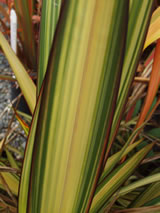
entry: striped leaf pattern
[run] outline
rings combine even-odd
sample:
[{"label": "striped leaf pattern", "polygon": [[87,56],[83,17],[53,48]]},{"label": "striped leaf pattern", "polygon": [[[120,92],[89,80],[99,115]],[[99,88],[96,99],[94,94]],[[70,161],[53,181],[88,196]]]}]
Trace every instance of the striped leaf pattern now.
[{"label": "striped leaf pattern", "polygon": [[60,10],[61,6],[61,0],[54,1],[52,0],[47,0],[42,2],[42,13],[41,17],[40,36],[40,41],[39,54],[38,73],[38,77],[37,90],[38,90],[37,94],[39,93],[42,82],[45,75],[46,69],[47,67],[49,54],[53,40],[53,38],[59,15]]},{"label": "striped leaf pattern", "polygon": [[[129,20],[128,27],[127,40],[125,56],[123,68],[122,73],[121,81],[118,98],[112,126],[110,140],[109,145],[112,143],[119,125],[120,121],[129,92],[132,83],[137,67],[142,51],[147,31],[149,23],[151,16],[152,9],[154,2],[155,1],[149,0],[133,0],[135,1],[131,1],[130,7]],[[110,149],[110,146],[108,146],[108,149]]]},{"label": "striped leaf pattern", "polygon": [[104,142],[111,125],[112,113],[114,108],[121,71],[124,52],[124,47],[126,35],[129,1],[125,0],[120,1],[114,0],[95,0],[89,1],[83,0],[79,1],[73,0],[64,1],[52,48],[43,91],[35,137],[32,164],[30,188],[28,198],[28,212],[33,213],[50,212],[57,213],[64,212],[68,213],[75,212],[88,212],[90,202],[101,166],[103,162],[104,149],[106,145]]},{"label": "striped leaf pattern", "polygon": [[[97,188],[96,192],[91,208],[90,213],[100,212],[101,208],[104,208],[106,201],[108,201],[111,197],[116,191],[133,172],[136,167],[150,150],[153,146],[153,144],[149,144],[138,152],[132,157],[115,169]],[[119,196],[118,192],[117,193]]]}]

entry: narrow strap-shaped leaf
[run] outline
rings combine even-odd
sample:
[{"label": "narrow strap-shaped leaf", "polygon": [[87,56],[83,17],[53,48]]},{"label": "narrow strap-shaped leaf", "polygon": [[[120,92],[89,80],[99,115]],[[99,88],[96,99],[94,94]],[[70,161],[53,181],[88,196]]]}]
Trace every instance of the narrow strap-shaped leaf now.
[{"label": "narrow strap-shaped leaf", "polygon": [[37,123],[39,113],[40,101],[40,97],[37,102],[37,104],[35,112],[33,116],[32,124],[31,125],[29,134],[29,138],[27,142],[24,158],[23,167],[21,176],[19,192],[18,201],[18,212],[20,213],[24,212],[23,213],[27,212],[27,205],[29,186],[29,181],[31,169],[31,165],[32,155],[34,143],[35,138],[35,134]]},{"label": "narrow strap-shaped leaf", "polygon": [[[9,173],[10,172],[0,172],[0,173],[3,177],[6,183],[13,194],[17,196],[18,194],[19,181],[14,175]],[[0,165],[2,166],[6,166],[1,162]],[[3,181],[2,183],[0,179],[0,185],[3,185]]]},{"label": "narrow strap-shaped leaf", "polygon": [[129,17],[129,22],[127,38],[127,43],[125,57],[122,73],[122,75],[118,99],[112,127],[111,132],[107,155],[109,151],[111,143],[112,143],[116,133],[116,131],[120,122],[120,118],[122,115],[125,103],[127,99],[129,90],[134,76],[143,47],[146,34],[149,23],[151,16],[152,7],[154,3],[154,1],[150,0],[134,0],[131,5]]},{"label": "narrow strap-shaped leaf", "polygon": [[160,38],[160,7],[158,7],[154,12],[152,15],[151,23],[150,24],[146,39],[144,46],[144,49],[148,47],[150,44],[154,42]]},{"label": "narrow strap-shaped leaf", "polygon": [[30,109],[31,113],[33,113],[35,107],[36,99],[36,89],[35,85],[32,80],[29,76],[27,72],[21,63],[18,58],[13,51],[5,38],[1,32],[0,33],[0,45],[11,67],[15,75],[19,85],[25,98]]},{"label": "narrow strap-shaped leaf", "polygon": [[[155,187],[160,186],[160,173],[159,173],[146,177],[134,182],[135,183],[129,184],[129,185],[122,188],[119,192],[118,196],[122,196],[138,188],[139,187],[140,187],[144,186],[148,184],[152,184],[153,187],[153,185],[157,186]],[[137,206],[131,206],[134,207],[139,207]],[[153,199],[153,198],[154,197],[150,198]],[[159,183],[154,183],[157,182]]]},{"label": "narrow strap-shaped leaf", "polygon": [[131,143],[133,139],[142,128],[143,126],[144,128],[145,123],[140,126],[140,127],[133,131],[133,132],[128,139],[123,147],[118,153],[116,157],[110,166],[109,168],[106,161],[104,167],[104,170],[102,174],[101,179],[102,180],[105,176],[109,175],[108,174],[115,166],[119,161],[127,148],[130,143],[131,145]]},{"label": "narrow strap-shaped leaf", "polygon": [[19,169],[19,168],[16,161],[10,152],[10,151],[7,150],[7,148],[5,148],[5,153],[6,151],[7,158],[12,168],[14,168]]},{"label": "narrow strap-shaped leaf", "polygon": [[109,175],[109,177],[104,180],[104,182],[98,186],[96,193],[94,197],[93,201],[90,211],[90,213],[100,212],[98,211],[105,205],[106,201],[110,198],[112,194],[114,194],[117,190],[133,172],[137,166],[145,156],[151,149],[153,146],[153,144],[149,144],[138,152],[132,157],[121,165]]},{"label": "narrow strap-shaped leaf", "polygon": [[48,59],[54,34],[58,19],[61,6],[61,0],[55,1],[51,0],[47,0],[42,2],[42,13],[41,17],[40,34],[40,41],[39,54],[38,73],[37,94],[39,93],[42,82],[45,74],[48,62]]},{"label": "narrow strap-shaped leaf", "polygon": [[26,59],[28,63],[27,64],[29,68],[34,69],[36,68],[36,58],[37,60],[36,51],[35,40],[33,30],[32,21],[32,17],[30,14],[31,5],[28,5],[29,1],[27,0],[15,0],[14,3],[15,3],[15,7],[17,14],[18,18],[18,22],[20,26],[21,30],[20,37],[22,42],[23,50],[25,54],[25,59]]},{"label": "narrow strap-shaped leaf", "polygon": [[118,0],[95,0],[89,1],[83,0],[79,1],[73,0],[64,1],[64,3],[57,29],[56,36],[53,45],[43,91],[39,117],[36,133],[32,164],[30,190],[28,197],[29,201],[28,212],[40,213],[49,212],[58,213],[63,212],[67,213],[76,212],[86,212],[90,209],[88,204],[93,188],[97,181],[97,177],[102,161],[102,154],[106,132],[109,131],[110,123],[116,95],[117,85],[121,71],[126,33],[128,14],[128,0],[116,1]]},{"label": "narrow strap-shaped leaf", "polygon": [[143,141],[141,140],[138,141],[133,144],[129,145],[129,140],[128,143],[125,144],[125,147],[123,147],[123,150],[116,153],[110,157],[108,159],[103,172],[99,181],[99,182],[103,181],[103,180],[115,166],[116,164],[117,163],[125,156],[131,151],[139,144]]},{"label": "narrow strap-shaped leaf", "polygon": [[130,205],[130,207],[134,208],[143,206],[146,203],[160,196],[160,181],[156,183],[153,183],[146,188],[145,189]]},{"label": "narrow strap-shaped leaf", "polygon": [[145,207],[135,208],[129,208],[121,210],[118,210],[114,212],[116,213],[159,213],[160,211],[160,206],[158,202],[156,205],[149,206]]},{"label": "narrow strap-shaped leaf", "polygon": [[29,128],[28,124],[20,117],[16,111],[15,110],[15,114],[17,119],[19,123],[23,129],[26,135],[28,136]]}]

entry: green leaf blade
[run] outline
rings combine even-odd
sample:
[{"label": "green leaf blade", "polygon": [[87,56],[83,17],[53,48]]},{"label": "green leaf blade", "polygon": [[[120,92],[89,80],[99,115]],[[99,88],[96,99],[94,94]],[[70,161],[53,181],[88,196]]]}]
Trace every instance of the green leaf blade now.
[{"label": "green leaf blade", "polygon": [[38,73],[37,93],[39,93],[41,86],[42,82],[44,78],[47,67],[49,55],[56,27],[59,16],[61,5],[61,0],[56,1],[56,2],[52,0],[46,0],[48,1],[43,1],[42,6],[41,24],[40,29],[40,41],[39,54]]},{"label": "green leaf blade", "polygon": [[[56,38],[52,50],[46,79],[43,92],[39,118],[36,133],[32,164],[31,183],[31,189],[29,195],[29,212],[68,212],[85,212],[87,207],[95,179],[98,169],[107,129],[109,131],[111,116],[115,100],[117,88],[117,84],[121,71],[127,24],[126,22],[128,13],[128,1],[124,0],[120,3],[117,1],[104,0],[100,1],[78,1],[72,0],[64,5],[60,22],[56,32]],[[54,194],[56,195],[53,201]]]},{"label": "green leaf blade", "polygon": [[[97,212],[105,205],[106,201],[110,198],[112,194],[116,192],[119,186],[124,183],[124,182],[133,172],[136,167],[150,150],[153,146],[153,144],[149,144],[138,152],[132,157],[124,163],[121,165],[108,176],[106,180],[97,188],[97,192],[94,197],[90,212],[92,213]],[[118,191],[117,194],[118,196]]]},{"label": "green leaf blade", "polygon": [[11,48],[7,41],[1,32],[0,33],[0,45],[11,67],[15,75],[19,85],[25,98],[31,112],[32,114],[33,112],[35,107],[36,101],[36,88],[34,83],[30,77],[22,64]]},{"label": "green leaf blade", "polygon": [[[117,129],[122,115],[123,111],[129,92],[133,79],[142,51],[145,38],[147,30],[151,16],[152,9],[154,2],[155,1],[145,0],[140,1],[138,0],[133,0],[130,9],[128,28],[127,40],[125,56],[120,86],[119,92],[116,109],[114,116],[111,132],[109,145],[113,142],[116,133],[115,129]],[[109,146],[108,147],[109,150]]]}]

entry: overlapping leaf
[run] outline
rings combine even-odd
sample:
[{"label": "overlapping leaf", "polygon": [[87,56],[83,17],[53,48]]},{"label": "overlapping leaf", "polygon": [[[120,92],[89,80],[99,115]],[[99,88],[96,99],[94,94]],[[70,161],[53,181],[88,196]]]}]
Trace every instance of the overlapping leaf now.
[{"label": "overlapping leaf", "polygon": [[49,54],[51,49],[52,41],[53,43],[53,38],[57,23],[61,6],[61,0],[55,1],[53,3],[53,0],[45,0],[47,1],[43,1],[42,6],[41,26],[40,29],[40,39],[39,56],[38,73],[37,94],[38,94],[41,87],[42,82],[44,78],[48,62]]},{"label": "overlapping leaf", "polygon": [[[132,157],[121,165],[110,174],[98,187],[96,191],[96,193],[94,197],[90,212],[92,213],[97,212],[99,212],[105,205],[112,194],[116,192],[120,185],[124,183],[124,182],[133,172],[136,167],[150,150],[152,148],[153,144],[150,144],[138,152]],[[117,192],[117,197],[119,193],[120,192]]]},{"label": "overlapping leaf", "polygon": [[21,89],[29,107],[31,112],[33,113],[35,107],[36,101],[36,88],[32,80],[29,76],[23,65],[21,63],[18,58],[13,51],[5,38],[1,32],[0,33],[0,45],[12,69],[13,70],[19,85]]},{"label": "overlapping leaf", "polygon": [[130,8],[129,21],[129,22],[127,38],[126,50],[123,68],[122,73],[120,88],[116,107],[116,111],[114,115],[113,123],[111,131],[110,140],[108,147],[108,150],[106,156],[106,160],[112,143],[117,131],[124,108],[133,79],[142,51],[145,38],[147,32],[147,28],[151,17],[152,7],[154,3],[154,1],[146,0],[138,1],[140,0],[133,0]]}]

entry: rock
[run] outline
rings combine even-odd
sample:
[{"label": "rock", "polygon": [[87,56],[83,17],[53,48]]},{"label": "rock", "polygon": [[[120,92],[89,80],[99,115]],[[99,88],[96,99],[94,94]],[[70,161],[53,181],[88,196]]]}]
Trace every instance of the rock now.
[{"label": "rock", "polygon": [[[5,136],[6,133],[8,129],[8,126],[11,120],[13,115],[13,111],[9,107],[7,108],[11,101],[11,85],[9,81],[4,80],[0,80],[0,140],[2,140]],[[9,144],[17,148],[22,148],[24,149],[26,142],[26,137],[19,123],[15,118],[12,124],[12,128],[14,129],[17,124],[18,126],[15,131],[14,130],[10,138],[14,135],[16,134],[16,137]],[[11,69],[6,59],[2,53],[0,53],[0,75],[9,75],[11,76],[13,74]]]}]

